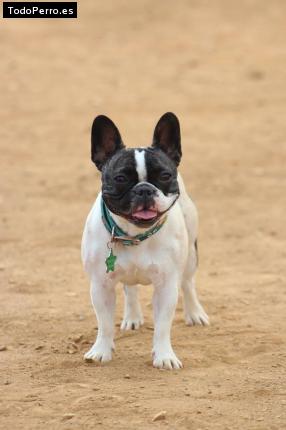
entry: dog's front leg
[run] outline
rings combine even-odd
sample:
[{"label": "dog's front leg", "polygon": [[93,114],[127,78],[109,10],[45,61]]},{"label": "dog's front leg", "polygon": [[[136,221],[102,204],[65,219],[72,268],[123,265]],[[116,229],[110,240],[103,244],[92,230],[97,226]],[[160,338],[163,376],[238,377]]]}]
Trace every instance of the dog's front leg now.
[{"label": "dog's front leg", "polygon": [[111,361],[112,357],[112,351],[114,348],[114,317],[116,297],[114,285],[110,285],[109,283],[100,283],[96,280],[91,281],[91,297],[98,323],[98,332],[96,341],[90,350],[85,354],[84,358],[87,360],[95,360],[103,362]]},{"label": "dog's front leg", "polygon": [[160,283],[154,285],[153,305],[154,317],[154,322],[155,326],[154,330],[153,349],[153,366],[158,368],[173,369],[178,369],[182,367],[182,364],[175,354],[171,345],[171,340],[170,335],[172,322],[178,298],[178,280],[170,277],[164,284]]}]

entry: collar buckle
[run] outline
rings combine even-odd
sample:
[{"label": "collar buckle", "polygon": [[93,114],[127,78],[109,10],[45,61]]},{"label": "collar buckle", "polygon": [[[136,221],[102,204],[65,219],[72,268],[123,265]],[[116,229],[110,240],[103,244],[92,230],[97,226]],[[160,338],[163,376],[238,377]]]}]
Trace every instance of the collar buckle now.
[{"label": "collar buckle", "polygon": [[133,245],[138,245],[142,242],[140,240],[132,237],[126,236],[114,236],[116,235],[112,236],[112,241],[116,242],[131,242],[128,244]]}]

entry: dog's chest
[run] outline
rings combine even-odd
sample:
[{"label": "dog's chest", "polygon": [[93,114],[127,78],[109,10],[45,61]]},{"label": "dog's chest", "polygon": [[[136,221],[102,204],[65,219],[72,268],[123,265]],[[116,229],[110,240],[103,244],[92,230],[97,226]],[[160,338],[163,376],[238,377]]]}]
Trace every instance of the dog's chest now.
[{"label": "dog's chest", "polygon": [[159,263],[160,257],[156,250],[148,248],[142,243],[141,245],[128,247],[121,245],[115,246],[114,252],[117,258],[116,261],[116,269],[114,275],[117,279],[117,280],[125,283],[129,285],[138,283],[145,285],[152,283],[157,274],[165,269]]}]

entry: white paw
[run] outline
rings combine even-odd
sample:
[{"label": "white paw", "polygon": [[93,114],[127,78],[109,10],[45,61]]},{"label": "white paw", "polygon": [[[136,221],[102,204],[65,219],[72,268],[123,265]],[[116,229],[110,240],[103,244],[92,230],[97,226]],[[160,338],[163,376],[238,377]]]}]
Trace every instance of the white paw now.
[{"label": "white paw", "polygon": [[137,316],[139,317],[124,317],[120,326],[121,330],[135,330],[139,329],[140,326],[143,325],[144,321],[142,316]]},{"label": "white paw", "polygon": [[107,362],[111,360],[112,358],[112,351],[114,348],[114,344],[110,345],[110,342],[108,342],[100,340],[101,341],[96,341],[95,343],[89,351],[84,355],[84,359],[88,361],[94,361]]},{"label": "white paw", "polygon": [[185,318],[186,324],[190,326],[197,325],[209,325],[209,318],[207,314],[201,305],[199,305],[185,313]]},{"label": "white paw", "polygon": [[168,350],[170,351],[162,352],[153,352],[153,367],[155,367],[161,369],[169,369],[167,370],[179,369],[183,367],[183,366],[181,362],[176,356],[173,350]]}]

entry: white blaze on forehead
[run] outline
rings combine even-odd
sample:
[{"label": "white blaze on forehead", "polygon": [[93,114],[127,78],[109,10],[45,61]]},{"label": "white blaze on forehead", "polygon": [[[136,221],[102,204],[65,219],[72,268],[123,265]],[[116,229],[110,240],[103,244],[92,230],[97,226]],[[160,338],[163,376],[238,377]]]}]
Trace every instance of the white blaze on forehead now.
[{"label": "white blaze on forehead", "polygon": [[147,173],[145,157],[145,150],[135,150],[135,157],[136,169],[138,176],[139,182],[143,182],[147,180]]}]

